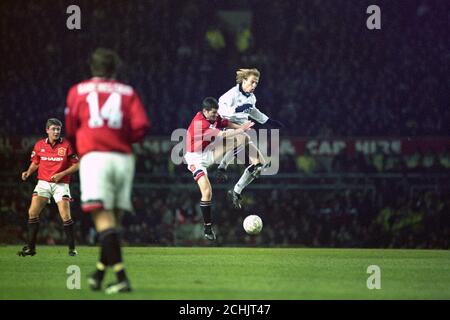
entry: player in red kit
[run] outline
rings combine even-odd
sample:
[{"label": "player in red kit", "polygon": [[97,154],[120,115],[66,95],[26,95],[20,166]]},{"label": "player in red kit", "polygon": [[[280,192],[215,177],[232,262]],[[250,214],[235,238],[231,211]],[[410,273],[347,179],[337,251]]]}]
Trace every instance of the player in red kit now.
[{"label": "player in red kit", "polygon": [[101,247],[99,261],[96,266],[96,270],[88,279],[91,289],[100,290],[107,266],[112,268],[117,275],[117,282],[107,285],[106,294],[131,291],[131,285],[126,275],[122,257],[118,228],[119,219],[123,210],[132,211],[131,193],[135,167],[135,160],[132,151],[132,143],[141,141],[150,128],[150,123],[143,106],[137,94],[132,87],[114,80],[120,60],[116,53],[107,49],[99,48],[91,55],[90,64],[92,78],[75,85],[70,90],[67,97],[66,120],[65,124],[67,137],[75,141],[76,148],[81,158],[80,163],[80,186],[83,211],[91,214],[98,234]]},{"label": "player in red kit", "polygon": [[22,172],[22,180],[25,181],[38,169],[38,182],[34,190],[31,205],[29,209],[28,232],[28,244],[17,254],[21,256],[32,256],[36,254],[35,246],[39,227],[39,215],[52,196],[58,207],[59,212],[64,224],[64,229],[67,237],[69,249],[69,255],[74,256],[78,254],[75,248],[74,238],[73,221],[71,217],[69,201],[70,203],[71,198],[69,186],[70,180],[70,175],[77,171],[79,167],[78,158],[72,146],[69,141],[60,137],[62,124],[58,119],[52,118],[47,121],[46,126],[47,138],[39,140],[34,147],[31,156],[31,163],[27,171]]},{"label": "player in red kit", "polygon": [[[218,116],[217,111],[219,107],[217,100],[211,97],[203,99],[202,110],[198,112],[191,122],[187,132],[186,143],[186,152],[184,158],[187,164],[188,169],[192,172],[193,176],[199,187],[201,194],[200,206],[204,221],[204,228],[205,238],[209,240],[215,240],[216,236],[212,228],[211,202],[212,198],[212,188],[207,173],[207,168],[214,163],[219,163],[224,154],[235,147],[246,144],[249,140],[245,132],[251,128],[255,123],[248,121],[240,125],[235,124]],[[225,144],[223,140],[226,139]]]}]

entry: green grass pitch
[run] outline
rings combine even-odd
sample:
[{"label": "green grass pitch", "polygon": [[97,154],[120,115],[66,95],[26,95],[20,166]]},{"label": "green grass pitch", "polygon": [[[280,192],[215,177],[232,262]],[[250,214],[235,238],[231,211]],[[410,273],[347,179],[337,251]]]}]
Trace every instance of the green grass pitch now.
[{"label": "green grass pitch", "polygon": [[[369,249],[310,249],[288,248],[231,248],[195,247],[124,247],[124,257],[129,277],[134,289],[133,293],[108,296],[101,292],[90,292],[85,279],[93,270],[98,254],[98,247],[78,247],[78,257],[68,257],[66,247],[50,246],[38,246],[38,254],[33,257],[19,257],[15,254],[21,246],[2,246],[0,250],[0,299],[100,299],[217,300],[247,299],[256,300],[349,299],[450,299],[450,252],[442,250],[391,250]],[[81,271],[81,289],[68,290],[66,284],[69,275],[66,269],[71,265],[78,265]],[[381,289],[367,289],[368,276],[367,268],[371,265],[379,265],[381,273]],[[107,283],[115,279],[110,271],[106,278]]]}]

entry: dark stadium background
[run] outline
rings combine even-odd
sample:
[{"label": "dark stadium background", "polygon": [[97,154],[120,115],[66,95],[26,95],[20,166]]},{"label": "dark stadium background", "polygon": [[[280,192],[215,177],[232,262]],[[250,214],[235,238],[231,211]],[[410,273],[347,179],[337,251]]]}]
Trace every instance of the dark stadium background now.
[{"label": "dark stadium background", "polygon": [[[214,185],[214,213],[219,237],[218,245],[259,245],[270,246],[450,248],[450,179],[449,2],[444,0],[350,1],[345,0],[275,1],[98,1],[2,1],[0,27],[0,243],[24,243],[27,210],[36,180],[21,182],[19,174],[29,166],[29,155],[35,139],[45,136],[45,121],[51,117],[63,118],[66,94],[70,86],[88,76],[87,56],[99,45],[117,50],[125,62],[119,78],[137,88],[154,126],[144,145],[139,147],[134,196],[135,212],[124,219],[123,240],[132,245],[195,245],[203,243],[198,191],[184,165],[174,166],[170,159],[170,134],[176,128],[186,128],[204,96],[218,97],[233,86],[236,68],[257,67],[262,74],[256,93],[259,109],[287,125],[279,132],[283,144],[279,175],[258,179],[245,193],[246,212],[235,212],[224,197],[230,185]],[[53,203],[41,215],[40,243],[64,244],[64,236],[56,207]],[[76,177],[72,190],[72,212],[76,222],[78,243],[93,244],[95,240],[89,217],[81,213]],[[240,224],[246,214],[260,214],[265,224],[262,234],[255,238],[246,236]],[[381,6],[382,30],[368,30],[366,8],[372,4]],[[81,30],[68,30],[66,9],[71,3],[81,7]],[[237,179],[242,166],[231,168],[233,182]]]}]

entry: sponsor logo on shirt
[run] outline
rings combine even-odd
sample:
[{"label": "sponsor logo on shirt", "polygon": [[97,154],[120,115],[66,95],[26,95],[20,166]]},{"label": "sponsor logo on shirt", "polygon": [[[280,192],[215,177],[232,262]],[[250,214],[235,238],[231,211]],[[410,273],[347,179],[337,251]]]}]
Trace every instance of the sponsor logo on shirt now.
[{"label": "sponsor logo on shirt", "polygon": [[65,159],[62,157],[47,157],[43,156],[42,158],[41,156],[41,160],[47,161],[51,161],[58,162],[62,161]]}]

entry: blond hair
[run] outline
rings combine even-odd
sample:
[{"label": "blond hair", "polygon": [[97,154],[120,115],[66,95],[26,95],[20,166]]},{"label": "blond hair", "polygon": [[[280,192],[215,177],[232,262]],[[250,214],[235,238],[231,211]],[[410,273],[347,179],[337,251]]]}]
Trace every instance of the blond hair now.
[{"label": "blond hair", "polygon": [[241,82],[242,84],[243,80],[247,78],[252,75],[259,78],[260,77],[260,73],[258,69],[254,68],[250,69],[240,69],[236,71],[236,83],[240,84]]}]

